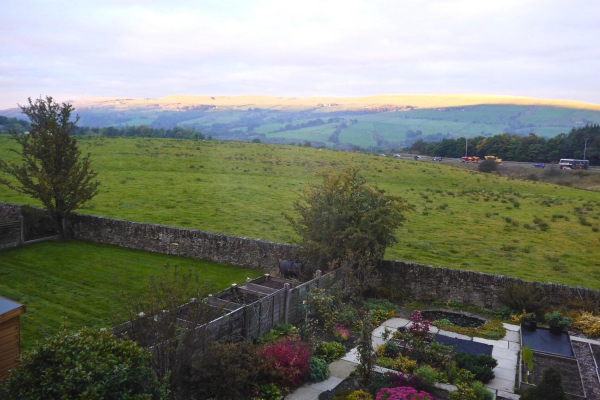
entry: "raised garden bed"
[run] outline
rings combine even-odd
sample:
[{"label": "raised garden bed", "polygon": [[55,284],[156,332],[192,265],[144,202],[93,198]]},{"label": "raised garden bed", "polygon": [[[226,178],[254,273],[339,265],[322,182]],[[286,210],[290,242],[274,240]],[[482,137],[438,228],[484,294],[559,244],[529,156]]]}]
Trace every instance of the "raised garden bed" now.
[{"label": "raised garden bed", "polygon": [[258,294],[242,292],[238,289],[237,290],[233,290],[226,293],[221,294],[218,298],[222,300],[228,301],[233,303],[244,304],[250,304],[255,302],[259,300],[263,297]]},{"label": "raised garden bed", "polygon": [[422,311],[421,313],[424,318],[430,321],[444,320],[448,320],[454,325],[462,327],[471,328],[476,328],[485,324],[487,322],[483,319],[459,313],[444,311],[439,311],[431,310],[429,311]]},{"label": "raised garden bed", "polygon": [[575,399],[585,399],[585,394],[576,358],[564,357],[536,352],[534,350],[533,363],[533,385],[529,377],[529,383],[525,382],[527,368],[522,368],[522,379],[521,390],[523,391],[538,384],[541,380],[545,370],[551,367],[557,370],[561,374],[562,380],[562,385],[565,392]]},{"label": "raised garden bed", "polygon": [[568,333],[557,334],[551,333],[548,329],[538,328],[534,331],[525,329],[521,329],[522,335],[522,345],[529,347],[534,351],[560,355],[569,357],[573,357],[574,355]]},{"label": "raised garden bed", "polygon": [[262,276],[255,279],[251,281],[251,283],[279,290],[284,288],[285,283],[289,283],[291,287],[295,287],[296,283],[292,280],[275,277],[268,275],[270,276]]}]

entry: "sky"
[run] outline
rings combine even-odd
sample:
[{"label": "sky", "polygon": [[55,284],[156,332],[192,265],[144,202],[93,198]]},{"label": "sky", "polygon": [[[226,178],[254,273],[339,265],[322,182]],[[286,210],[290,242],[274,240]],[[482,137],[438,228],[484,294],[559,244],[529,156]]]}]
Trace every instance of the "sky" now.
[{"label": "sky", "polygon": [[383,94],[499,94],[600,103],[600,2],[587,0],[495,0],[457,0],[329,1],[325,0],[205,1],[111,1],[20,1],[4,1],[0,15],[0,109],[15,107],[30,97],[51,95],[62,101],[93,97],[160,97],[173,94],[222,95],[256,94],[301,97],[320,96],[361,96]]}]

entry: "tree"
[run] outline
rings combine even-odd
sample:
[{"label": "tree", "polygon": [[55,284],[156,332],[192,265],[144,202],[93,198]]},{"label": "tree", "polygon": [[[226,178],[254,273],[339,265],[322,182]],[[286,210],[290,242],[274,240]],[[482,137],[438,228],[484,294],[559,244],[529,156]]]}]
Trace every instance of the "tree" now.
[{"label": "tree", "polygon": [[30,133],[22,136],[12,131],[12,136],[20,146],[20,150],[12,150],[22,158],[21,164],[0,160],[0,172],[15,179],[11,180],[0,176],[0,182],[12,189],[40,201],[51,214],[60,235],[64,236],[64,220],[69,214],[89,201],[98,193],[99,182],[95,181],[97,174],[91,167],[90,154],[82,158],[76,138],[70,135],[79,119],[78,116],[71,122],[72,105],[66,103],[58,104],[48,95],[45,100],[40,98],[34,102],[29,98],[29,106],[20,106],[22,111],[31,121]]},{"label": "tree", "polygon": [[372,372],[377,362],[376,354],[373,347],[372,338],[373,325],[372,325],[370,313],[366,313],[362,321],[362,326],[359,341],[357,346],[359,363],[358,370],[363,385],[367,386],[370,382]]},{"label": "tree", "polygon": [[96,399],[108,398],[129,399],[166,399],[168,394],[165,382],[157,378],[150,366],[150,353],[138,346],[135,342],[117,339],[111,332],[86,328],[76,333],[70,333],[64,330],[52,337],[37,344],[28,352],[23,355],[19,366],[11,371],[10,375],[3,387],[0,383],[0,398],[15,399],[81,398]]},{"label": "tree", "polygon": [[489,173],[494,172],[497,168],[497,164],[494,160],[490,159],[486,159],[479,163],[478,169],[480,172]]},{"label": "tree", "polygon": [[322,178],[322,184],[312,184],[302,192],[299,199],[294,202],[294,209],[299,216],[297,219],[284,215],[301,239],[301,244],[304,250],[304,256],[314,268],[324,269],[333,262],[335,267],[350,259],[359,261],[364,265],[375,264],[383,257],[387,247],[398,242],[394,234],[404,221],[404,212],[412,208],[400,197],[386,194],[384,190],[368,186],[358,168],[348,167],[339,173],[331,169],[315,175]]}]

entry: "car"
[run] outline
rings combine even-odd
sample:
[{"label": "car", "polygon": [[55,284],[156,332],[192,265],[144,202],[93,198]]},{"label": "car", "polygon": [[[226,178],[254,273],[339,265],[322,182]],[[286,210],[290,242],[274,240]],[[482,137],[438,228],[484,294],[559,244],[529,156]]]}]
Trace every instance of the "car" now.
[{"label": "car", "polygon": [[545,168],[545,163],[537,163],[532,165],[534,166],[532,167],[537,168],[543,168],[541,169]]},{"label": "car", "polygon": [[393,157],[396,158],[401,158],[401,155],[399,154],[394,154]]},{"label": "car", "polygon": [[433,156],[432,161],[442,161],[442,157],[434,157]]},{"label": "car", "polygon": [[382,153],[380,154],[379,155],[379,156],[386,157],[386,155]]}]

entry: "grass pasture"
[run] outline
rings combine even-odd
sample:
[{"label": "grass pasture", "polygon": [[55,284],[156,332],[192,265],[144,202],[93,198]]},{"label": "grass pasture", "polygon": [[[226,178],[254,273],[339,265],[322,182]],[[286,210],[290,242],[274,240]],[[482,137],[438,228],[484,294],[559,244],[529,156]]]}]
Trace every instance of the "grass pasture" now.
[{"label": "grass pasture", "polygon": [[71,329],[84,326],[99,327],[111,326],[125,320],[120,307],[122,300],[119,294],[122,290],[129,294],[141,293],[147,285],[150,275],[161,275],[165,264],[169,263],[171,267],[177,266],[182,271],[193,270],[216,291],[222,289],[235,282],[244,282],[247,277],[258,277],[261,271],[218,264],[212,262],[150,253],[79,241],[63,242],[48,242],[0,252],[0,295],[27,305],[27,311],[21,318],[21,343],[24,348],[30,347],[35,341],[56,333],[65,321]]},{"label": "grass pasture", "polygon": [[[362,168],[368,181],[408,200],[415,208],[398,234],[400,242],[387,251],[386,258],[520,277],[529,280],[545,281],[600,289],[600,197],[598,193],[545,183],[521,180],[470,171],[450,166],[372,155],[286,146],[229,142],[151,139],[95,138],[79,139],[83,153],[91,152],[102,185],[100,194],[81,212],[141,222],[149,222],[289,243],[298,240],[281,213],[292,213],[292,204],[301,189],[314,179],[314,173],[328,167],[338,169],[350,164]],[[0,201],[29,204],[37,204],[26,197],[0,187]],[[0,156],[14,157],[8,149],[14,144],[6,137],[0,137]]]}]

